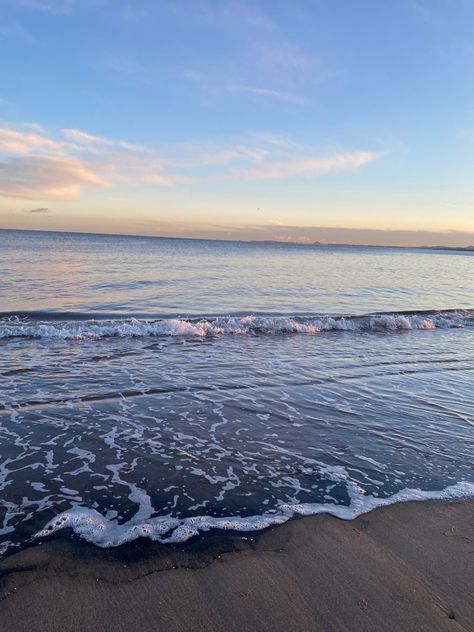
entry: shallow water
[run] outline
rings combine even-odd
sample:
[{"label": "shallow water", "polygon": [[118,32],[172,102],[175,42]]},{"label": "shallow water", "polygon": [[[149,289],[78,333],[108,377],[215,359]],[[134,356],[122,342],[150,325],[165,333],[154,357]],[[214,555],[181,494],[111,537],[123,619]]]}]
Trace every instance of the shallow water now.
[{"label": "shallow water", "polygon": [[0,289],[0,312],[34,311],[79,312],[83,314],[206,316],[239,313],[243,315],[260,312],[272,314],[363,314],[380,311],[385,312],[474,308],[472,264],[473,253],[452,251],[406,250],[390,248],[311,246],[264,243],[228,242],[137,237],[10,231],[0,231],[0,249],[2,277]]},{"label": "shallow water", "polygon": [[0,231],[1,307],[0,346],[0,546],[9,551],[66,526],[97,545],[110,546],[141,536],[176,542],[213,527],[250,530],[285,521],[294,514],[326,511],[347,519],[382,503],[415,498],[473,495],[472,466],[474,436],[472,254],[390,249],[312,247]]}]

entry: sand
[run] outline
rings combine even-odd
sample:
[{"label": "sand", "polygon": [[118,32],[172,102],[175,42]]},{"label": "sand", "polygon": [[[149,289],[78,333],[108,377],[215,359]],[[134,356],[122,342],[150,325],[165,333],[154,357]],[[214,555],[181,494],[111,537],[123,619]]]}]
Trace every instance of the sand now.
[{"label": "sand", "polygon": [[58,538],[17,553],[0,562],[0,628],[1,632],[138,631],[272,632],[333,631],[427,631],[474,631],[474,501],[448,503],[406,503],[379,509],[348,523],[325,515],[293,520],[284,525],[255,536],[208,535],[181,546],[168,547],[144,542],[115,550],[100,550],[85,543]]}]

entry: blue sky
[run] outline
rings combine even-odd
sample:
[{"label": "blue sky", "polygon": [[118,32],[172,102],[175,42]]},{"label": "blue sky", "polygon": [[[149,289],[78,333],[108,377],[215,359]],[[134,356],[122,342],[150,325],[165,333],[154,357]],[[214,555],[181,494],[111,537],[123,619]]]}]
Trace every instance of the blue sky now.
[{"label": "blue sky", "polygon": [[[471,182],[473,138],[473,7],[470,0],[278,0],[254,2],[239,0],[0,0],[0,227],[310,241],[317,239],[386,243],[471,243],[473,188]],[[318,227],[335,228],[335,233],[318,231]]]}]

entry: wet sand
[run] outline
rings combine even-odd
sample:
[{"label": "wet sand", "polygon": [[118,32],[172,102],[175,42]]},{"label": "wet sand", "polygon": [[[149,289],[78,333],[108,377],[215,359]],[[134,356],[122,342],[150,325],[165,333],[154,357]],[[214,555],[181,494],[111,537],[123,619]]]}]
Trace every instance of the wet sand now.
[{"label": "wet sand", "polygon": [[187,631],[224,632],[270,631],[274,632],[345,631],[363,632],[404,631],[474,631],[474,501],[406,503],[378,509],[349,523],[324,515],[295,520],[256,536],[211,534],[180,546],[163,546],[143,542],[115,550],[100,550],[85,543],[58,538],[13,555],[0,562],[0,631],[5,632],[56,632]]}]

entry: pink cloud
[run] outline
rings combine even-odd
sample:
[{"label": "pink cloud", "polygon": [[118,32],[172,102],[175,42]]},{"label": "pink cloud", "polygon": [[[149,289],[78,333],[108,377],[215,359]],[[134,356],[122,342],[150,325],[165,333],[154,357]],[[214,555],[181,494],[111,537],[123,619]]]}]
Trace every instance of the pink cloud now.
[{"label": "pink cloud", "polygon": [[148,149],[123,141],[112,140],[77,129],[62,129],[60,139],[53,138],[46,130],[36,125],[0,126],[0,153],[6,157],[0,164],[0,195],[13,198],[42,199],[65,199],[79,197],[84,187],[112,187],[120,185],[139,186],[143,184],[168,185],[189,181],[187,177],[177,174],[167,173],[163,161],[159,159]]},{"label": "pink cloud", "polygon": [[60,153],[62,149],[61,143],[55,141],[48,137],[44,131],[38,126],[23,126],[19,129],[6,128],[0,128],[0,153],[11,155],[24,155],[34,153]]},{"label": "pink cloud", "polygon": [[84,186],[108,186],[108,182],[95,173],[81,160],[65,157],[51,158],[33,156],[29,157],[20,157],[4,163],[0,163],[0,195],[7,197],[34,199],[74,198],[78,196]]}]

